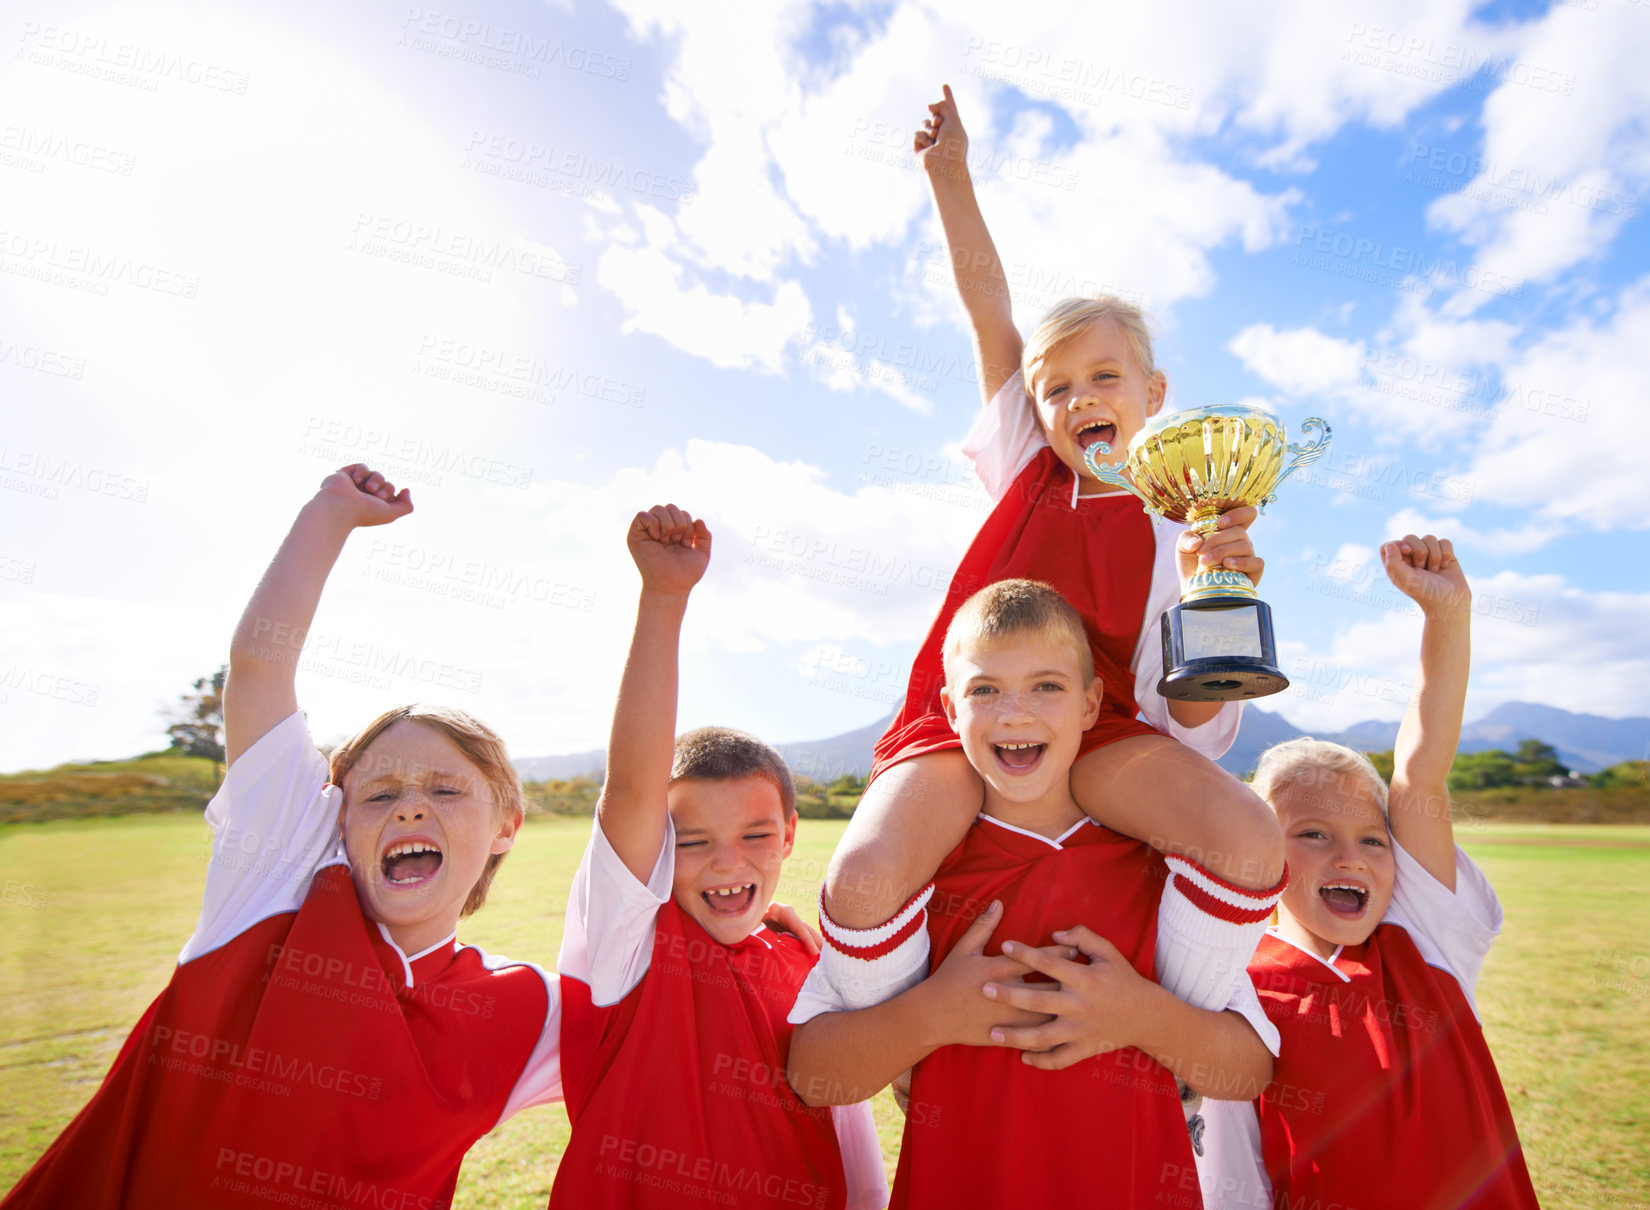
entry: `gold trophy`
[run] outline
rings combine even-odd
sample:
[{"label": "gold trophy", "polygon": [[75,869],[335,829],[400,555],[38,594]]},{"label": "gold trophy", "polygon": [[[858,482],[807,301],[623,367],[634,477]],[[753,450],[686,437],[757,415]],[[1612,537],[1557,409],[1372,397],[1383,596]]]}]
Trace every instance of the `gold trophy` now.
[{"label": "gold trophy", "polygon": [[[1267,410],[1244,406],[1212,406],[1157,415],[1131,439],[1125,462],[1110,466],[1098,461],[1098,456],[1111,453],[1108,443],[1097,443],[1084,453],[1088,469],[1099,481],[1126,489],[1142,500],[1150,513],[1184,524],[1205,537],[1216,530],[1220,514],[1245,505],[1262,510],[1276,498],[1276,489],[1292,472],[1321,458],[1332,436],[1328,425],[1317,417],[1302,421],[1302,432],[1319,434],[1313,442],[1289,445],[1283,423]],[[1176,604],[1161,619],[1164,675],[1156,688],[1162,696],[1185,700],[1221,701],[1266,696],[1287,688],[1289,681],[1277,667],[1270,611],[1247,574],[1215,567],[1199,568]]]}]

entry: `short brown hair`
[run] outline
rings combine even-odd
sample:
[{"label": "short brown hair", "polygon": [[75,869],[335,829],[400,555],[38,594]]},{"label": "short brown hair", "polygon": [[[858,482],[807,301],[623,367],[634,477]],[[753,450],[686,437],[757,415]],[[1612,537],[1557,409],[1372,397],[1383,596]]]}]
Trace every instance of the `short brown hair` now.
[{"label": "short brown hair", "polygon": [[987,643],[1023,635],[1034,635],[1069,643],[1077,653],[1085,687],[1094,680],[1093,652],[1080,614],[1058,591],[1046,583],[1027,579],[1006,579],[990,584],[967,598],[950,621],[942,647],[942,659],[947,685],[951,683],[953,661],[968,643]]},{"label": "short brown hair", "polygon": [[1035,400],[1034,381],[1045,360],[1060,345],[1078,335],[1092,325],[1109,319],[1117,323],[1142,372],[1150,379],[1156,372],[1150,333],[1144,313],[1140,307],[1115,295],[1103,294],[1098,296],[1068,298],[1055,305],[1042,319],[1027,340],[1022,353],[1022,376],[1027,393]]},{"label": "short brown hair", "polygon": [[717,781],[756,777],[772,784],[780,796],[785,818],[795,816],[795,789],[791,774],[784,760],[773,748],[756,737],[730,728],[709,726],[687,732],[676,738],[671,783],[683,780]]},{"label": "short brown hair", "polygon": [[[344,777],[357,765],[368,746],[393,725],[405,721],[427,725],[447,736],[482,773],[498,818],[524,817],[525,803],[520,781],[501,738],[487,726],[464,711],[452,707],[414,703],[387,710],[330,754],[330,782],[341,787]],[[495,874],[507,853],[490,854],[479,880],[471,890],[462,909],[461,917],[471,915],[482,907]]]}]

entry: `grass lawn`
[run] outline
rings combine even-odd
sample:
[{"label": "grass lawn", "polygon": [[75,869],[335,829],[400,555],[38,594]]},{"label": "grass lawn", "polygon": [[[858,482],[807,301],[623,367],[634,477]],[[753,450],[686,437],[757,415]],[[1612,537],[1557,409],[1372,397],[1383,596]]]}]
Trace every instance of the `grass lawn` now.
[{"label": "grass lawn", "polygon": [[[1461,838],[1495,883],[1507,913],[1506,929],[1486,965],[1477,998],[1544,1207],[1650,1206],[1650,1092],[1645,1085],[1650,1044],[1650,827],[1503,825],[1463,828]],[[0,826],[0,1007],[0,1191],[9,1187],[95,1090],[130,1026],[163,985],[196,917],[208,846],[208,831],[195,815],[162,815]],[[461,937],[489,950],[553,965],[569,884],[589,829],[587,820],[534,821],[499,876],[486,910],[461,928]],[[565,1113],[554,1107],[522,1114],[476,1146],[466,1164],[455,1205],[469,1210],[542,1207],[567,1130]],[[804,821],[779,895],[799,905],[811,905],[842,821]],[[898,1112],[885,1092],[875,1104],[890,1169],[899,1138]]]}]

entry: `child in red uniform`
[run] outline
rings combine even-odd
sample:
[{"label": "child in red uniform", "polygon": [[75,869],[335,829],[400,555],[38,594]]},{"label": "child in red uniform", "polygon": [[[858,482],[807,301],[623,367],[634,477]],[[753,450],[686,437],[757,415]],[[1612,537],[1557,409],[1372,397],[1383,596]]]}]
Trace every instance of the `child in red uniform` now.
[{"label": "child in red uniform", "polygon": [[1341,746],[1308,739],[1289,741],[1264,753],[1254,783],[1275,809],[1283,826],[1293,880],[1280,905],[1278,925],[1263,939],[1249,972],[1284,1041],[1272,1082],[1254,1102],[1205,1102],[1207,1153],[1201,1166],[1206,1200],[1211,1207],[1346,1205],[1372,1210],[1525,1210],[1537,1205],[1508,1104],[1473,1004],[1479,970],[1503,920],[1499,902],[1483,874],[1454,842],[1446,780],[1459,738],[1469,667],[1470,591],[1448,541],[1410,536],[1381,548],[1387,575],[1421,609],[1424,618],[1417,689],[1398,735],[1390,793],[1366,758]]},{"label": "child in red uniform", "polygon": [[517,1110],[560,1097],[557,985],[540,968],[492,957],[454,940],[458,919],[477,909],[523,818],[519,783],[498,737],[466,714],[446,708],[405,707],[385,713],[326,760],[316,750],[295,700],[294,670],[327,577],[352,529],[392,522],[413,509],[409,496],[360,464],[331,475],[298,517],[249,603],[235,634],[223,697],[228,771],[206,814],[215,836],[201,916],[170,981],[129,1036],[99,1091],[3,1202],[6,1209],[173,1210],[232,1207],[392,1205],[434,1210],[448,1205],[469,1145]]},{"label": "child in red uniform", "polygon": [[689,594],[709,564],[710,536],[703,523],[670,506],[636,515],[627,540],[643,580],[636,625],[612,726],[607,772],[591,840],[573,884],[559,964],[565,998],[561,1048],[572,1133],[551,1196],[551,1207],[802,1206],[830,1210],[883,1207],[888,1186],[868,1105],[816,1110],[799,1100],[783,1077],[790,1036],[786,1015],[815,958],[809,946],[763,926],[763,916],[796,830],[794,791],[784,761],[766,745],[742,733],[706,728],[674,740],[679,634]]},{"label": "child in red uniform", "polygon": [[[1152,981],[1159,903],[1168,869],[1156,850],[1087,819],[1070,794],[1070,768],[1102,705],[1081,617],[1046,584],[1009,579],[979,591],[958,610],[945,637],[945,712],[986,789],[984,810],[938,872],[926,920],[938,968],[927,980],[877,1006],[851,1011],[827,981],[812,977],[797,1004],[789,1077],[805,1099],[818,1104],[853,1099],[915,1064],[893,1200],[894,1206],[1196,1206],[1196,1170],[1176,1087],[1176,1075],[1209,1092],[1270,1075],[1271,1061],[1261,1037],[1274,1037],[1252,997],[1245,1016],[1189,1007]],[[1031,744],[1041,758],[1028,764],[1017,757]],[[1026,939],[993,946],[992,935]]]},{"label": "child in red uniform", "polygon": [[1024,344],[1012,320],[1006,277],[976,202],[964,160],[967,142],[948,87],[914,145],[929,178],[974,334],[986,410],[963,446],[997,504],[959,564],[943,606],[916,657],[902,708],[878,744],[869,784],[833,858],[823,897],[824,970],[846,1005],[874,1004],[921,978],[927,969],[927,934],[920,921],[923,886],[980,811],[982,780],[961,752],[941,705],[941,641],[958,606],[980,586],[1020,576],[1052,584],[1081,614],[1102,694],[1100,714],[1085,733],[1071,775],[1073,796],[1089,818],[1177,856],[1161,927],[1180,934],[1186,967],[1158,970],[1165,987],[1202,1008],[1223,1007],[1259,937],[1281,883],[1283,851],[1275,820],[1255,794],[1212,762],[1235,738],[1240,706],[1164,700],[1154,688],[1162,672],[1159,620],[1199,565],[1220,565],[1259,578],[1263,567],[1246,534],[1254,509],[1233,510],[1208,540],[1145,516],[1137,499],[1093,480],[1083,462],[1085,448],[1104,440],[1121,460],[1133,435],[1161,408],[1168,382],[1155,366],[1140,310],[1116,298],[1072,299],[1056,307]]}]

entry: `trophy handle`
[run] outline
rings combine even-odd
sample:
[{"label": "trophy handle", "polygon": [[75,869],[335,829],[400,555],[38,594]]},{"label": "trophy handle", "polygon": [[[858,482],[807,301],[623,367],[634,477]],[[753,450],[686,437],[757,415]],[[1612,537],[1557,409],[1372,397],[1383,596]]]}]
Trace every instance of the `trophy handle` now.
[{"label": "trophy handle", "polygon": [[1295,443],[1287,445],[1287,451],[1294,455],[1273,485],[1273,489],[1259,505],[1261,511],[1276,499],[1276,489],[1296,470],[1319,460],[1325,453],[1332,437],[1332,429],[1322,418],[1312,417],[1304,420],[1300,426],[1303,433],[1318,432],[1317,438],[1309,443]]},{"label": "trophy handle", "polygon": [[1096,442],[1084,451],[1084,461],[1091,473],[1101,482],[1125,489],[1143,502],[1148,511],[1161,515],[1160,511],[1146,495],[1122,472],[1123,462],[1113,465],[1098,462],[1097,455],[1108,454],[1112,451],[1108,442]]}]

